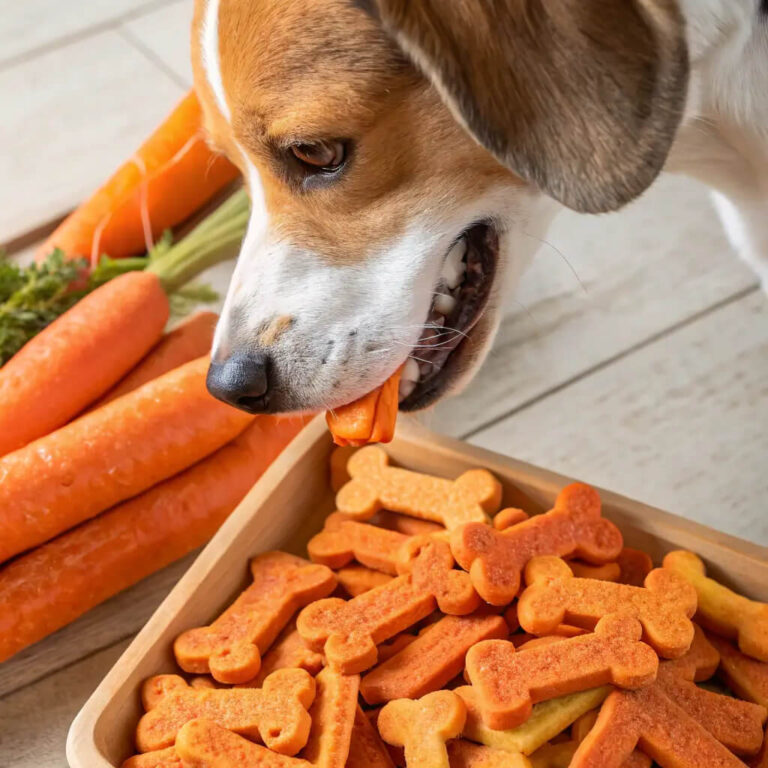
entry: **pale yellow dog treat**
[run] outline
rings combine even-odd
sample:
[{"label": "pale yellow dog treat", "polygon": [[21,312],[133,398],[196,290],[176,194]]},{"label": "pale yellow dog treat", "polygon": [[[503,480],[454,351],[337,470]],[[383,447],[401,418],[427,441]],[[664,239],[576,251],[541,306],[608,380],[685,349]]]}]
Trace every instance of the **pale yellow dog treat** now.
[{"label": "pale yellow dog treat", "polygon": [[450,764],[450,768],[531,768],[531,764],[526,756],[472,743],[463,739],[457,739],[449,742],[447,747]]}]

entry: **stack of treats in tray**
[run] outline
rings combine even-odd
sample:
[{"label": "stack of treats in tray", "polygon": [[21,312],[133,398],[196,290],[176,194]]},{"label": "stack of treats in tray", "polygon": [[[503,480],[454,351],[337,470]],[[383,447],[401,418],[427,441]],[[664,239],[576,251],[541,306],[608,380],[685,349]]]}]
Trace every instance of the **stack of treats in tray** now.
[{"label": "stack of treats in tray", "polygon": [[579,482],[562,489],[551,511],[530,517],[521,509],[500,509],[502,487],[490,472],[476,468],[451,481],[393,467],[382,448],[373,445],[354,452],[340,448],[331,462],[337,509],[308,545],[309,560],[274,551],[251,560],[253,583],[210,626],[186,630],[173,645],[176,661],[186,675],[158,675],[143,683],[143,714],[135,731],[138,753],[123,768],[311,768],[566,768],[648,768],[654,762],[664,768],[768,768],[765,728],[768,702],[768,605],[753,602],[707,577],[702,561],[690,551],[671,552],[657,569],[646,553],[624,547],[619,528],[602,516],[599,495]]}]

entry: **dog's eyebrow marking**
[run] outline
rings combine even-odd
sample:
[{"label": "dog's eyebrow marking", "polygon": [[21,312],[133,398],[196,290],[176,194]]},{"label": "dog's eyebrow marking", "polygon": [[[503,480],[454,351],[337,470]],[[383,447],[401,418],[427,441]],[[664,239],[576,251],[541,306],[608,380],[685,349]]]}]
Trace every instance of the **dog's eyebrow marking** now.
[{"label": "dog's eyebrow marking", "polygon": [[226,99],[221,70],[219,52],[219,6],[220,0],[208,0],[204,14],[201,37],[202,58],[207,77],[219,109],[228,122],[231,121],[231,113]]}]

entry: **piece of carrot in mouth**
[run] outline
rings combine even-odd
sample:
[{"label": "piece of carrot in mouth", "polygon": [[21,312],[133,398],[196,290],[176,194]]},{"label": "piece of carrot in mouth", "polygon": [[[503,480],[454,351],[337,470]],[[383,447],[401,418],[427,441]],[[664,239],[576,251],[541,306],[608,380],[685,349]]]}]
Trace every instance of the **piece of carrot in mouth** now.
[{"label": "piece of carrot in mouth", "polygon": [[399,384],[402,371],[402,366],[379,387],[358,400],[326,413],[326,420],[335,444],[342,446],[360,447],[370,443],[386,443],[393,440],[397,416],[399,396]]}]

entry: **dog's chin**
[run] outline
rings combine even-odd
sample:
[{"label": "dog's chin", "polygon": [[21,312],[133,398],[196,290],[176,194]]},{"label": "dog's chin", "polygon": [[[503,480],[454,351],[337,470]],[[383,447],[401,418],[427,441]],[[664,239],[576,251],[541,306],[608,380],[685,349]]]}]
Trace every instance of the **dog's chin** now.
[{"label": "dog's chin", "polygon": [[[485,357],[495,328],[495,312],[491,306],[495,278],[498,268],[500,245],[500,235],[493,223],[481,222],[468,227],[456,241],[467,243],[463,260],[463,278],[452,288],[444,282],[437,287],[437,297],[431,308],[425,329],[403,372],[400,388],[400,411],[414,411],[424,409],[434,404],[442,397],[461,389],[470,379]],[[444,298],[447,292],[451,300]]]}]

